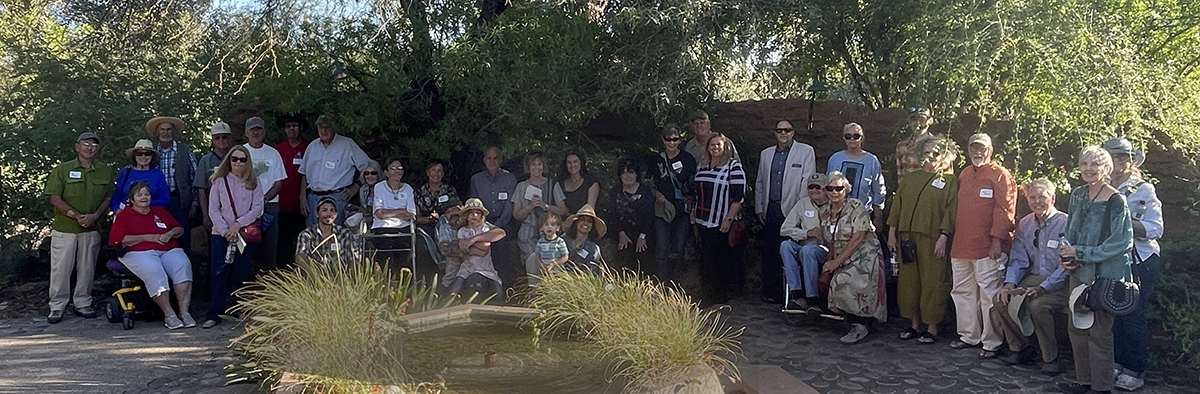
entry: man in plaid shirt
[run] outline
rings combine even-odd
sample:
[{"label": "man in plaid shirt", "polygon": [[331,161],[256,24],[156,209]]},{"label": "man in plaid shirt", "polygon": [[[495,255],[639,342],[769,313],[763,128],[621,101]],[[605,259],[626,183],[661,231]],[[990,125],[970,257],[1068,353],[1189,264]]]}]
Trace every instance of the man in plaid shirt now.
[{"label": "man in plaid shirt", "polygon": [[[153,140],[158,141],[159,167],[166,179],[170,195],[170,201],[166,208],[184,229],[184,234],[179,237],[179,242],[182,249],[190,255],[191,248],[190,223],[189,219],[192,212],[198,208],[196,204],[192,187],[197,167],[197,160],[189,145],[175,140],[178,134],[186,129],[186,125],[181,119],[174,117],[156,117],[149,120],[145,126],[146,131]],[[179,157],[186,155],[186,160]]]}]

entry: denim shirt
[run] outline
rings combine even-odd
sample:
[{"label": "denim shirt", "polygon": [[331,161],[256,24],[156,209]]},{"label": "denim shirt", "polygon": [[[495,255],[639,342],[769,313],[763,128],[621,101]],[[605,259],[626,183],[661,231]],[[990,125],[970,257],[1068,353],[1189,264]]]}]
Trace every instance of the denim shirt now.
[{"label": "denim shirt", "polygon": [[1019,284],[1028,273],[1045,277],[1040,286],[1048,292],[1057,290],[1065,285],[1068,272],[1060,266],[1059,247],[1059,234],[1065,233],[1068,220],[1068,214],[1052,209],[1043,224],[1038,222],[1035,214],[1031,213],[1020,220],[1010,253],[1010,257],[1005,279],[1006,283]]}]

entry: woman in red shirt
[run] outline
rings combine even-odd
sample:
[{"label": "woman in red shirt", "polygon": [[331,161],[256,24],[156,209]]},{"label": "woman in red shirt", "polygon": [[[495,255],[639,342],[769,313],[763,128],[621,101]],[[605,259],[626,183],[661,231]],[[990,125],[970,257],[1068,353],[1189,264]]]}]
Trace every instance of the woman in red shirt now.
[{"label": "woman in red shirt", "polygon": [[[127,269],[143,280],[147,291],[166,316],[163,323],[170,329],[196,327],[196,321],[188,314],[191,295],[192,273],[189,259],[177,243],[176,238],[183,234],[183,228],[163,207],[150,205],[151,194],[148,182],[140,181],[130,185],[127,208],[118,213],[110,232],[109,243],[114,246],[119,245],[128,246],[128,251],[120,260]],[[168,281],[173,285],[177,294],[178,314],[169,306]]]}]

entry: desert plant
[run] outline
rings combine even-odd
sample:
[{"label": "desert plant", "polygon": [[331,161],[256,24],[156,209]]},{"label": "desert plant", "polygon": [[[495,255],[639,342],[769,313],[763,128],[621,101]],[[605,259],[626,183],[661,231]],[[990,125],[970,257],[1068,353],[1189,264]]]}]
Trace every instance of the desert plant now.
[{"label": "desert plant", "polygon": [[321,392],[361,392],[377,385],[394,385],[402,387],[411,381],[403,366],[401,353],[404,328],[400,318],[409,311],[436,309],[455,303],[456,299],[441,299],[421,282],[413,283],[412,272],[405,269],[394,276],[389,269],[366,262],[343,264],[301,258],[294,270],[281,270],[260,277],[256,283],[239,292],[244,301],[234,308],[244,316],[245,332],[231,341],[248,359],[238,367],[265,377],[278,378],[284,371],[295,373],[304,383],[323,388]]},{"label": "desert plant", "polygon": [[738,338],[744,329],[733,329],[722,324],[716,311],[699,309],[684,292],[672,285],[660,283],[631,271],[603,268],[598,276],[584,271],[568,271],[545,276],[541,283],[529,296],[531,306],[543,312],[536,320],[540,332],[577,331],[586,339],[597,343],[603,351],[599,356],[612,358],[609,379],[622,378],[626,380],[628,390],[636,391],[676,379],[692,366],[709,366],[736,376],[733,360],[740,355]]}]

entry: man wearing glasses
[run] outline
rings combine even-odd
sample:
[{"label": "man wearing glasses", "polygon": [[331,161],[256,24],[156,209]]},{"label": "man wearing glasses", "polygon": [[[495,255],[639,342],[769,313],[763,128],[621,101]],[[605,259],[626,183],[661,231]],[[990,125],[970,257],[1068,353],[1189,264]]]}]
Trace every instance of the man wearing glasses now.
[{"label": "man wearing glasses", "polygon": [[[49,175],[45,187],[45,192],[54,208],[51,236],[51,271],[49,289],[49,307],[48,324],[60,323],[68,302],[71,297],[77,313],[84,318],[94,318],[98,315],[93,309],[91,292],[96,260],[101,240],[97,222],[107,214],[113,192],[114,175],[111,167],[95,161],[100,149],[100,140],[93,132],[84,132],[78,136],[75,146],[77,158],[56,166]],[[76,276],[76,285],[73,295],[69,297],[72,271]]]},{"label": "man wearing glasses", "polygon": [[759,220],[764,226],[764,239],[765,249],[762,270],[762,300],[769,303],[779,303],[783,288],[782,277],[782,262],[779,255],[774,253],[783,240],[780,234],[780,229],[787,213],[791,212],[800,198],[805,195],[802,184],[815,172],[815,154],[812,147],[794,140],[794,128],[788,120],[780,120],[775,124],[774,135],[777,144],[761,151],[757,177],[755,185],[755,210]]},{"label": "man wearing glasses", "polygon": [[[211,126],[210,133],[213,148],[205,155],[198,162],[192,186],[197,189],[199,201],[208,202],[208,193],[211,187],[210,178],[229,150],[232,144],[231,128],[225,122],[217,122]],[[205,233],[209,233],[213,225],[209,213],[207,203],[199,204],[202,214]]]},{"label": "man wearing glasses", "polygon": [[319,139],[310,143],[303,156],[303,163],[298,170],[301,175],[301,184],[307,198],[299,199],[301,212],[307,215],[307,224],[310,228],[317,221],[316,202],[324,197],[332,197],[335,201],[338,215],[335,224],[342,225],[345,219],[345,208],[350,198],[358,193],[359,185],[355,184],[355,171],[364,169],[370,159],[365,152],[351,139],[337,134],[331,115],[320,115],[316,122]]}]

